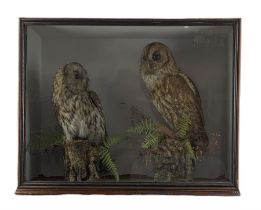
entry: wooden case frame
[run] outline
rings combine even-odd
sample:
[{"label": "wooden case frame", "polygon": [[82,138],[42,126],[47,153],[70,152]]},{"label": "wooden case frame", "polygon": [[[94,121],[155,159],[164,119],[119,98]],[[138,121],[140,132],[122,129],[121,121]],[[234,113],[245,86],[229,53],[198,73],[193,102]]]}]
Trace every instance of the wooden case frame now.
[{"label": "wooden case frame", "polygon": [[[239,195],[238,180],[238,163],[239,107],[239,90],[240,68],[240,33],[241,19],[81,19],[59,18],[20,18],[19,51],[19,133],[18,180],[18,186],[15,194],[39,195],[44,194],[146,194],[199,195]],[[87,185],[76,183],[68,183],[58,184],[54,182],[32,182],[24,181],[24,169],[25,147],[25,76],[26,42],[26,31],[27,27],[33,25],[74,25],[119,26],[181,26],[186,26],[211,25],[211,26],[224,25],[233,26],[234,53],[233,62],[233,115],[232,164],[232,179],[230,183],[225,183],[206,185],[185,184],[177,185],[154,184],[142,183],[126,184],[122,183],[112,184],[111,183],[99,184],[91,183]]]}]

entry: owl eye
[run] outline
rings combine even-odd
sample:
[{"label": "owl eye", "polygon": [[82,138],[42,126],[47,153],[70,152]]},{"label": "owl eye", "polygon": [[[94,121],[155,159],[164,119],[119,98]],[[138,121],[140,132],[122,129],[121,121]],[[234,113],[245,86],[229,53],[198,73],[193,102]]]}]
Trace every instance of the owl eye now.
[{"label": "owl eye", "polygon": [[75,79],[79,79],[80,77],[80,75],[77,71],[74,75]]},{"label": "owl eye", "polygon": [[160,52],[156,51],[155,51],[152,56],[153,61],[157,61],[160,60],[161,57]]}]

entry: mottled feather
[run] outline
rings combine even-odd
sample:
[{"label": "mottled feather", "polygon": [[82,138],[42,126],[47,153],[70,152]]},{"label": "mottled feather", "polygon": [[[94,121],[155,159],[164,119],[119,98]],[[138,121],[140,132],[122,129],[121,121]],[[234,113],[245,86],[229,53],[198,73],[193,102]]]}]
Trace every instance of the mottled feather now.
[{"label": "mottled feather", "polygon": [[140,66],[141,75],[150,94],[154,105],[171,128],[176,130],[178,121],[185,113],[190,119],[191,125],[188,134],[192,145],[195,150],[205,151],[208,144],[208,138],[204,128],[204,124],[203,111],[202,111],[200,95],[196,86],[192,80],[183,72],[178,68],[170,50],[165,44],[155,42],[148,45],[144,48]]},{"label": "mottled feather", "polygon": [[89,88],[87,72],[81,64],[75,62],[59,67],[55,76],[53,87],[53,93],[52,100],[54,105],[58,120],[63,129],[65,137],[65,141],[72,141],[75,139],[84,139],[98,143],[100,143],[106,136],[105,121],[102,109],[101,103],[97,94]]}]

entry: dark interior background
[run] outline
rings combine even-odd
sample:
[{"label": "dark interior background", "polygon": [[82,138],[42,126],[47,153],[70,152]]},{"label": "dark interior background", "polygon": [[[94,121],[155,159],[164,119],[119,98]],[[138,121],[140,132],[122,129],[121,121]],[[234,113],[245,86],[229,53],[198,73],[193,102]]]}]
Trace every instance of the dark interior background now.
[{"label": "dark interior background", "polygon": [[[232,82],[233,52],[232,27],[224,26],[148,26],[144,27],[138,26],[30,26],[27,30],[26,92],[26,140],[28,145],[35,135],[43,133],[58,126],[51,100],[53,80],[58,66],[74,61],[81,63],[88,71],[92,89],[97,92],[103,104],[107,130],[110,136],[123,132],[130,127],[131,119],[131,111],[134,106],[145,114],[151,116],[154,120],[162,121],[161,117],[153,106],[139,73],[139,62],[142,50],[148,43],[156,41],[162,42],[172,49],[174,57],[179,67],[192,78],[200,92],[207,131],[210,139],[210,147],[204,159],[197,164],[194,174],[195,178],[217,181],[231,178],[231,170],[232,112]],[[27,151],[25,162],[25,179],[29,180],[40,175],[48,176],[63,176],[63,158],[60,151]],[[140,141],[136,141],[126,141],[114,147],[112,155],[117,164],[120,174],[137,174],[153,176],[153,167],[146,168],[140,156]]]}]

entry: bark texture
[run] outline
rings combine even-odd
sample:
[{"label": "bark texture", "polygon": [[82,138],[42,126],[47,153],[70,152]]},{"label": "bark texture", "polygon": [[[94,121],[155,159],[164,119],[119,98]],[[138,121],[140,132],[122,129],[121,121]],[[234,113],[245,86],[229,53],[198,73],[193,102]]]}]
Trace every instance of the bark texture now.
[{"label": "bark texture", "polygon": [[75,140],[71,142],[66,142],[64,143],[65,153],[65,161],[64,159],[65,167],[65,177],[69,182],[81,181],[96,180],[100,179],[100,175],[98,174],[99,154],[99,150],[98,146],[94,145],[93,145],[86,140]]}]

